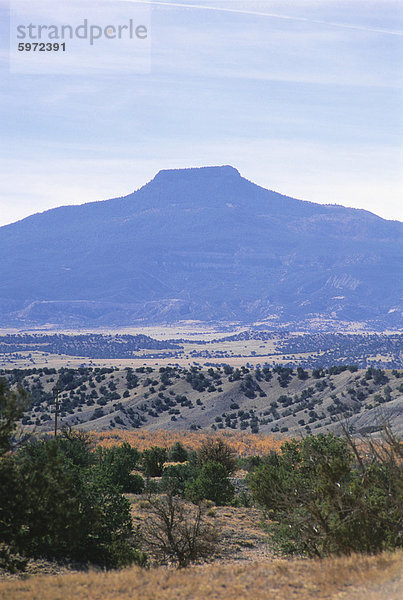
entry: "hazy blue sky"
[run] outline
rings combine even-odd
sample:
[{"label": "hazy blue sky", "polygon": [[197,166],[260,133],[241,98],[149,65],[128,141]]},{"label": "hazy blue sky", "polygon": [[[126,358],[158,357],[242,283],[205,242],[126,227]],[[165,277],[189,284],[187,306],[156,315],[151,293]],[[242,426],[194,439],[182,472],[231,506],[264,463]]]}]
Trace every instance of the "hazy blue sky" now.
[{"label": "hazy blue sky", "polygon": [[403,2],[387,0],[308,0],[256,1],[165,0],[151,3],[151,30],[152,48],[150,73],[140,74],[102,68],[103,58],[100,50],[100,68],[80,75],[21,75],[8,72],[7,3],[2,2],[0,105],[0,225],[61,204],[80,203],[124,195],[146,183],[160,169],[207,165],[232,164],[246,177],[263,186],[302,199],[365,208],[387,218],[403,218]]}]

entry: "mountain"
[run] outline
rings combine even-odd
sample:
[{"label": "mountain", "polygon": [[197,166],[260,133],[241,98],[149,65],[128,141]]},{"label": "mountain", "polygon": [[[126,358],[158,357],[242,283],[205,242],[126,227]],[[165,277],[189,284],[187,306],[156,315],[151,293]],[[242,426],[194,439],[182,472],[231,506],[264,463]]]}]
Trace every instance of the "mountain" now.
[{"label": "mountain", "polygon": [[385,220],[367,211],[297,200],[262,188],[245,179],[232,166],[160,171],[152,181],[128,196],[79,206],[66,206],[44,212],[0,228],[0,325],[19,325],[51,323],[62,325],[120,325],[141,322],[170,322],[187,319],[280,323],[300,322],[308,319],[363,321],[382,328],[401,324],[400,291],[403,223]]}]

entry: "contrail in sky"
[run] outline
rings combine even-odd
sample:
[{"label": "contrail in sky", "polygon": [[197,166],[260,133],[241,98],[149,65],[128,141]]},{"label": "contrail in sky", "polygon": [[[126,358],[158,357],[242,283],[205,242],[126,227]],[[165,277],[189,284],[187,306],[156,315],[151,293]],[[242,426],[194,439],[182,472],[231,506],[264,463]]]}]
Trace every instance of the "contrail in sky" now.
[{"label": "contrail in sky", "polygon": [[268,17],[278,19],[303,22],[307,23],[324,25],[332,27],[384,34],[392,35],[403,36],[403,31],[376,28],[357,25],[351,25],[343,23],[331,22],[301,17],[298,17],[274,13],[253,11],[245,9],[239,9],[190,4],[174,2],[164,2],[156,0],[123,0],[127,2],[150,5],[158,5],[167,7],[184,8],[223,12],[255,16]]}]

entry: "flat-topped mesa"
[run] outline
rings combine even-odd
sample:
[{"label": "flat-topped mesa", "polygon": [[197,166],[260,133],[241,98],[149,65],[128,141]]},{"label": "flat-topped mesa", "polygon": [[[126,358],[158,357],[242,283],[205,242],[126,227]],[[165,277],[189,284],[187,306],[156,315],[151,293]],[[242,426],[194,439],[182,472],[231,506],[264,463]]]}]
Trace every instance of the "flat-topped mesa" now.
[{"label": "flat-topped mesa", "polygon": [[[211,166],[195,168],[175,169],[160,170],[155,177],[139,191],[153,195],[153,201],[165,205],[172,203],[184,203],[198,206],[207,204],[212,206],[216,204],[220,205],[235,193],[239,194],[240,190],[247,182],[234,167],[227,165],[223,166]],[[136,201],[141,200],[138,195]],[[151,201],[147,197],[147,202]]]},{"label": "flat-topped mesa", "polygon": [[241,178],[239,171],[235,168],[229,165],[222,166],[212,166],[191,168],[179,169],[166,169],[159,171],[152,181],[160,183],[170,183],[180,181],[190,181],[194,182],[206,180],[206,179],[210,180],[214,178],[227,179],[237,179]]},{"label": "flat-topped mesa", "polygon": [[[337,206],[333,207],[295,199],[264,188],[243,177],[237,169],[230,165],[187,168],[169,169],[160,170],[155,177],[136,192],[122,199],[129,213],[134,207],[138,210],[147,210],[155,208],[162,210],[173,206],[185,209],[201,210],[207,208],[214,210],[225,208],[227,217],[229,208],[238,210],[238,219],[248,218],[254,213],[260,215],[259,219],[269,217],[279,218],[288,220],[298,218],[320,218],[319,215],[338,220],[340,211],[346,213],[351,217],[356,210]],[[379,218],[371,215],[372,219],[379,220]],[[370,213],[365,213],[368,219]]]},{"label": "flat-topped mesa", "polygon": [[160,171],[154,179],[132,194],[111,200],[49,210],[0,229],[0,324],[9,327],[54,323],[63,326],[107,326],[140,323],[173,323],[178,321],[233,322],[299,323],[307,319],[316,323],[361,322],[377,329],[401,326],[400,297],[396,276],[401,266],[401,239],[403,224],[384,220],[368,212],[301,201],[266,189],[243,177],[231,166],[206,167]]}]

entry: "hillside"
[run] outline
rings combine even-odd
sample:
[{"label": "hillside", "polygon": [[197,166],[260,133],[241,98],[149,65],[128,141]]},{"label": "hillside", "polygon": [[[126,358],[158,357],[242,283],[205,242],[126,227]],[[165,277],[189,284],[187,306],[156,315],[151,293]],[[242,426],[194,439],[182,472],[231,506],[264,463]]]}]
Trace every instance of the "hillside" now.
[{"label": "hillside", "polygon": [[262,188],[243,178],[232,166],[163,171],[139,190],[125,197],[77,206],[60,207],[0,228],[0,326],[53,323],[78,327],[90,325],[116,325],[139,323],[168,323],[180,320],[266,322],[274,325],[329,320],[329,327],[341,321],[366,322],[379,329],[401,324],[399,272],[402,252],[402,223],[385,220],[368,212],[331,204],[323,205],[294,199]]},{"label": "hillside", "polygon": [[34,368],[29,370],[0,371],[12,386],[21,385],[30,391],[32,406],[22,420],[24,426],[35,427],[36,431],[51,431],[54,427],[55,397],[56,383],[59,390],[59,426],[76,426],[84,430],[106,431],[121,429],[143,428],[149,431],[165,430],[172,431],[243,431],[247,433],[280,433],[290,435],[309,432],[340,431],[339,421],[348,419],[351,430],[358,433],[379,432],[383,419],[389,418],[397,434],[403,433],[403,371],[375,369],[359,370],[355,367],[338,366],[307,371],[302,368],[281,367],[257,369],[237,368],[228,366],[205,369],[194,366],[189,368],[179,367],[161,367],[155,370],[151,367],[128,368],[86,367],[71,369]]}]

